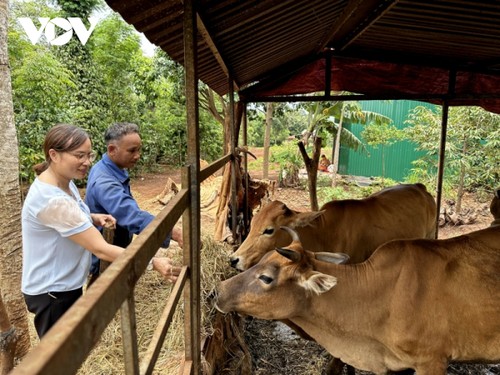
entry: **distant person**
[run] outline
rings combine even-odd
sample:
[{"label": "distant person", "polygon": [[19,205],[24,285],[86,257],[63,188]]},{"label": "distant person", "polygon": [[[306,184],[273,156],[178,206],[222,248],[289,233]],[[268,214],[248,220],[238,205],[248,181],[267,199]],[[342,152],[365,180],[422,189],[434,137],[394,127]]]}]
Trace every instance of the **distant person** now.
[{"label": "distant person", "polygon": [[[134,167],[140,158],[142,143],[137,125],[132,123],[115,123],[106,130],[105,137],[107,151],[99,162],[94,165],[90,171],[88,179],[85,201],[93,212],[110,214],[116,219],[117,223],[113,241],[115,245],[126,247],[131,243],[134,234],[139,234],[156,217],[148,212],[140,209],[137,202],[131,194],[130,181],[128,170]],[[174,227],[172,233],[168,235],[160,247],[168,248],[172,237],[182,248],[182,231]],[[99,270],[99,261],[94,257],[91,273],[95,277]]]},{"label": "distant person", "polygon": [[[23,251],[22,280],[21,288],[28,310],[35,314],[34,323],[38,336],[41,338],[83,293],[83,286],[89,273],[92,254],[111,262],[123,252],[123,248],[107,243],[96,228],[107,223],[114,225],[116,221],[113,216],[105,213],[93,213],[83,201],[73,179],[84,179],[95,156],[91,148],[91,142],[87,133],[78,127],[65,124],[59,124],[50,129],[46,135],[44,142],[45,161],[34,167],[37,176],[30,187],[22,208],[22,229]],[[164,276],[175,282],[181,268],[172,266],[170,259],[162,258],[155,262],[156,269]]]},{"label": "distant person", "polygon": [[331,164],[328,158],[323,154],[320,159],[319,162],[318,166],[318,170],[325,172],[329,171],[328,170],[328,166]]}]

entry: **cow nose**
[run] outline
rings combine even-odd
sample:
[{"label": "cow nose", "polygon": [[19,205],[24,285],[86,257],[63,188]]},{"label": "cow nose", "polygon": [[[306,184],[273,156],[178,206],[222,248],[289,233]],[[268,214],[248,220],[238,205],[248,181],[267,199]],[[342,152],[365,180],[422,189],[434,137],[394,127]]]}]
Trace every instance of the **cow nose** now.
[{"label": "cow nose", "polygon": [[239,261],[239,259],[237,258],[232,258],[231,257],[230,262],[231,267],[236,268],[236,266]]}]

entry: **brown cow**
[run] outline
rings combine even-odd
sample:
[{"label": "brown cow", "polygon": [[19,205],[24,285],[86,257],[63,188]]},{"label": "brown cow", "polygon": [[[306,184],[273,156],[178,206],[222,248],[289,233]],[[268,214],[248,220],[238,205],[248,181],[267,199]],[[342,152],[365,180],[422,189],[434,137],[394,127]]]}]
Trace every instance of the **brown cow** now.
[{"label": "brown cow", "polygon": [[494,220],[491,224],[491,226],[500,226],[500,189],[496,189],[494,193],[494,196],[490,205],[490,211],[494,218]]},{"label": "brown cow", "polygon": [[297,231],[305,247],[312,251],[339,251],[347,253],[351,257],[350,263],[357,263],[366,260],[378,246],[392,239],[415,238],[435,238],[436,212],[436,203],[423,184],[407,184],[394,186],[380,191],[367,198],[358,200],[340,200],[328,202],[317,212],[298,212],[290,209],[281,201],[273,201],[264,206],[253,218],[248,236],[231,258],[231,265],[239,270],[245,270],[258,262],[265,253],[277,247],[287,246],[291,242],[291,238],[286,232],[279,230],[280,226],[289,226]]},{"label": "brown cow", "polygon": [[358,368],[384,375],[389,370],[414,369],[418,375],[444,375],[449,361],[461,361],[491,363],[500,361],[500,230],[497,226],[446,240],[415,239],[391,241],[379,247],[367,261],[360,264],[339,265],[321,261],[331,253],[304,252],[299,241],[294,241],[288,248],[269,253],[255,266],[221,283],[218,289],[216,305],[221,312],[234,311],[264,319],[289,319],[303,329],[334,356]]}]

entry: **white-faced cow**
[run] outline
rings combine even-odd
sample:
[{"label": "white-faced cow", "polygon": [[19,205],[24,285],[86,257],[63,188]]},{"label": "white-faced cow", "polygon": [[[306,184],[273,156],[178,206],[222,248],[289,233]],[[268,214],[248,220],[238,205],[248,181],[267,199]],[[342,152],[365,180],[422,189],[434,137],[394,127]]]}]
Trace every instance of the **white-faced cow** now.
[{"label": "white-faced cow", "polygon": [[289,234],[279,228],[285,226],[295,229],[298,233],[305,248],[311,251],[320,252],[337,251],[347,253],[352,264],[366,260],[378,246],[392,239],[415,238],[435,238],[436,212],[436,203],[423,184],[403,184],[384,189],[364,199],[335,200],[327,203],[317,212],[295,212],[279,201],[273,201],[264,206],[253,218],[248,236],[231,258],[231,265],[239,270],[245,270],[258,262],[264,254],[278,247],[287,246],[291,241]]},{"label": "white-faced cow", "polygon": [[360,264],[334,264],[323,261],[330,253],[305,252],[297,236],[289,247],[266,254],[257,265],[221,283],[217,292],[216,307],[223,312],[234,311],[264,319],[289,319],[303,329],[334,356],[358,368],[384,375],[389,370],[414,369],[418,375],[444,375],[449,361],[459,361],[492,363],[500,361],[500,231],[497,226],[482,230],[446,240],[411,239],[391,241],[379,247],[368,260]]}]

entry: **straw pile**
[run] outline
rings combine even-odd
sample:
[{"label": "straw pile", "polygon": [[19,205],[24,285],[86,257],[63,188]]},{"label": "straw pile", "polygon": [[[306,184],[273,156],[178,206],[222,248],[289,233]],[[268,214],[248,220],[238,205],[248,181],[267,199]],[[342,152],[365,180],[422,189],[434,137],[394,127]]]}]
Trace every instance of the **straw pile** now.
[{"label": "straw pile", "polygon": [[[137,334],[139,346],[139,357],[146,351],[159,317],[162,312],[173,285],[167,282],[156,272],[146,272],[140,279],[135,291]],[[211,324],[214,313],[214,309],[208,302],[207,296],[220,280],[229,276],[225,272],[231,272],[228,266],[228,249],[221,244],[215,242],[209,237],[202,237],[203,247],[201,251],[202,331],[202,338],[212,334],[213,330]],[[91,354],[81,367],[78,374],[83,375],[124,374],[123,353],[121,338],[120,317],[119,311],[117,315],[102,335],[100,342],[94,349]],[[155,367],[155,374],[178,374],[184,353],[184,336],[183,303],[181,298],[158,361]],[[175,259],[177,264],[181,264],[182,251],[168,249],[168,255]]]}]

